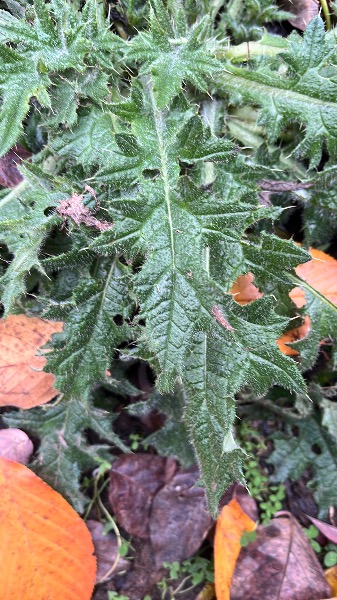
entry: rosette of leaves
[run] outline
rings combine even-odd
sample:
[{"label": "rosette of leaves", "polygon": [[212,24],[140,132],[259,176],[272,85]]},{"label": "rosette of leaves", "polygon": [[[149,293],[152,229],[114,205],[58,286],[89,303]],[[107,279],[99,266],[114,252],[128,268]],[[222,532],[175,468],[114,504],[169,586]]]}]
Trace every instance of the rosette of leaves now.
[{"label": "rosette of leaves", "polygon": [[[174,448],[174,420],[184,419],[176,434],[187,431],[201,469],[201,481],[206,488],[210,510],[215,513],[223,491],[233,479],[242,480],[242,453],[231,432],[235,416],[235,394],[245,385],[261,395],[274,383],[298,393],[306,386],[294,361],[279,351],[276,341],[288,325],[288,316],[281,315],[275,297],[268,295],[242,308],[228,292],[238,275],[252,271],[262,292],[275,280],[285,295],[293,285],[291,270],[310,256],[293,243],[268,233],[256,235],[255,223],[277,216],[280,211],[258,204],[258,181],[272,172],[239,151],[225,134],[218,114],[212,116],[208,94],[215,90],[263,107],[261,119],[274,140],[289,119],[306,123],[297,153],[308,155],[313,163],[319,160],[322,142],[326,141],[332,156],[335,151],[333,133],[335,108],[326,90],[318,90],[328,56],[334,61],[334,51],[319,22],[312,25],[305,39],[293,38],[280,57],[274,55],[246,68],[227,57],[219,59],[221,47],[208,14],[196,20],[186,18],[183,3],[175,2],[171,14],[160,0],[151,2],[149,29],[124,42],[110,32],[103,18],[104,43],[93,37],[89,49],[81,50],[80,38],[93,21],[85,17],[90,2],[79,12],[70,4],[36,2],[32,9],[37,16],[24,27],[40,31],[39,11],[48,12],[51,28],[64,32],[66,47],[77,48],[63,67],[81,75],[99,56],[101,81],[112,82],[111,65],[106,63],[108,49],[117,58],[116,71],[126,67],[111,96],[97,97],[88,93],[80,100],[71,124],[58,130],[52,111],[42,111],[41,124],[49,142],[35,160],[22,188],[1,199],[8,210],[1,225],[1,237],[14,256],[12,264],[20,271],[20,289],[12,289],[6,311],[17,309],[17,297],[24,291],[28,273],[35,269],[39,274],[40,297],[50,305],[43,314],[65,320],[64,333],[55,342],[46,367],[56,375],[56,385],[65,394],[64,402],[88,396],[94,385],[102,381],[118,350],[149,362],[156,376],[156,401],[162,407],[168,397],[169,428]],[[27,51],[28,58],[49,80],[64,64],[52,62],[32,46]],[[19,259],[22,224],[30,231],[31,223],[41,226],[39,241],[32,233],[32,258],[26,263]],[[70,199],[81,196],[85,210],[95,214],[95,219],[80,221],[72,211],[62,215],[61,204]],[[78,26],[70,28],[78,41],[67,42],[68,21],[74,18]],[[171,410],[172,391],[179,388],[179,409]],[[5,43],[19,40],[3,36],[3,49],[18,52]],[[226,113],[227,101],[219,99],[221,115]],[[286,76],[280,76],[279,64],[288,64]],[[4,274],[4,299],[11,284]],[[55,100],[68,113],[52,88]],[[193,453],[184,451],[185,464]],[[66,11],[58,22],[57,10]],[[329,118],[323,120],[324,102]],[[92,226],[97,223],[108,223],[107,227]],[[7,20],[23,21],[12,15]]]}]

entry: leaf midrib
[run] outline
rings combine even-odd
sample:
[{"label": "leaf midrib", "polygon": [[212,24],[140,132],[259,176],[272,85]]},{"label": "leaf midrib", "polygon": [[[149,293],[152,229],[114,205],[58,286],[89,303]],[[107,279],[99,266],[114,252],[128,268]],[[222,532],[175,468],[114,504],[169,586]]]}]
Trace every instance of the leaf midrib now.
[{"label": "leaf midrib", "polygon": [[[168,162],[163,135],[163,119],[162,112],[157,109],[153,92],[153,87],[152,80],[149,80],[148,87],[149,94],[153,115],[154,122],[158,143],[159,152],[161,167],[161,174],[164,190],[168,224],[169,228],[170,244],[171,256],[172,260],[171,264],[172,282],[173,293],[176,286],[176,275],[177,271],[174,234],[173,228],[169,180],[168,173]],[[173,307],[174,303],[171,295],[169,322],[167,336],[170,337],[173,323]],[[163,363],[163,369],[165,370],[166,357]]]},{"label": "leaf midrib", "polygon": [[266,97],[270,99],[277,97],[284,96],[287,101],[292,100],[292,101],[308,105],[314,105],[324,110],[328,108],[333,109],[337,111],[337,103],[330,102],[312,97],[305,94],[281,87],[282,81],[278,87],[276,81],[274,86],[262,83],[245,75],[245,69],[239,69],[232,66],[233,72],[228,69],[232,68],[227,66],[226,69],[219,78],[219,82],[230,83],[231,87],[235,86],[235,89],[244,87],[244,91],[252,92],[261,97],[258,101],[260,105],[264,103]]}]

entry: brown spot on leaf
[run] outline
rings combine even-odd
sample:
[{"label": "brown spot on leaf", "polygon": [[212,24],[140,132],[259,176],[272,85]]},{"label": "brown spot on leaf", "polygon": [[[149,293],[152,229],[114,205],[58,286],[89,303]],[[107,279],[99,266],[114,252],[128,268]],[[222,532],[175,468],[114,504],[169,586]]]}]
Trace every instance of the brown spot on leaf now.
[{"label": "brown spot on leaf", "polygon": [[[101,221],[92,215],[88,207],[85,206],[83,202],[84,198],[84,193],[78,194],[74,192],[70,197],[60,202],[56,210],[60,216],[70,218],[78,225],[83,224],[90,227],[94,227],[100,231],[104,231],[113,227],[113,224],[105,221]],[[88,191],[92,196],[96,198],[95,191],[89,186],[85,184],[85,191]]]},{"label": "brown spot on leaf", "polygon": [[219,305],[214,305],[212,309],[212,314],[215,319],[221,326],[230,331],[234,331],[234,329],[228,322],[225,318],[223,314]]}]

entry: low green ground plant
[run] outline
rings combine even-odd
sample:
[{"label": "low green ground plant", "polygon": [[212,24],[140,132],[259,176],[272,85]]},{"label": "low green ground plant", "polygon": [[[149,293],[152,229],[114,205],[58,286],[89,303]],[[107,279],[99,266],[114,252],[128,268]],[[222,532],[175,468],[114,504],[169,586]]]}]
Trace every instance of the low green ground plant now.
[{"label": "low green ground plant", "polygon": [[[6,425],[23,429],[40,442],[32,467],[82,513],[88,500],[80,478],[114,447],[128,453],[130,446],[114,429],[121,402],[138,393],[128,376],[133,365],[146,363],[154,385],[146,400],[131,407],[135,415],[155,409],[167,416],[164,426],[147,440],[158,452],[177,456],[184,466],[198,461],[210,511],[215,515],[221,495],[232,481],[244,481],[244,473],[261,498],[260,507],[266,520],[282,503],[281,487],[265,492],[263,475],[239,445],[234,429],[237,397],[241,389],[250,389],[259,399],[273,388],[288,390],[291,403],[308,392],[303,374],[315,365],[322,339],[334,340],[337,332],[336,306],[296,276],[295,267],[311,259],[306,247],[326,245],[334,238],[337,223],[336,170],[337,142],[337,48],[334,21],[324,15],[312,19],[303,35],[296,31],[285,37],[276,25],[289,16],[271,0],[235,1],[210,0],[124,1],[119,4],[121,18],[113,17],[102,0],[4,0],[0,12],[0,155],[21,143],[33,156],[21,166],[22,181],[11,189],[0,189],[1,293],[4,315],[19,313],[64,321],[63,332],[52,337],[45,369],[54,374],[62,398],[56,405],[5,414]],[[284,331],[303,321],[304,313],[310,316],[311,330],[297,345],[299,361],[282,354],[276,342]],[[238,276],[252,272],[262,297],[242,307],[229,292]],[[295,204],[300,212],[301,247],[294,242],[286,222]],[[305,290],[306,306],[299,309],[287,294],[297,284]],[[337,474],[331,472],[323,507],[335,501]],[[279,438],[276,443],[275,463],[287,440]],[[331,448],[332,433],[324,430],[324,447]],[[297,428],[309,440],[307,421]],[[139,439],[133,437],[130,448],[138,449]],[[294,475],[294,467],[287,462],[286,474]],[[324,427],[318,418],[310,428]]]}]

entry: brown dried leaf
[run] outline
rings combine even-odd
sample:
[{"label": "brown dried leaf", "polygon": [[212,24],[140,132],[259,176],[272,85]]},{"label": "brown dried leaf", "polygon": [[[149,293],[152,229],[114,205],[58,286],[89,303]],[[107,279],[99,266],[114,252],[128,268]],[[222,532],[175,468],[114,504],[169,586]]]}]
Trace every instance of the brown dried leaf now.
[{"label": "brown dried leaf", "polygon": [[294,517],[290,516],[275,519],[266,527],[261,526],[257,527],[257,539],[241,550],[234,574],[231,589],[231,600],[288,600],[319,600],[331,596],[331,589],[324,577],[324,573],[308,540]]},{"label": "brown dried leaf", "polygon": [[110,473],[109,501],[119,524],[130,534],[143,538],[148,538],[150,534],[150,513],[154,496],[159,489],[172,477],[176,469],[176,464],[174,460],[150,454],[132,454],[119,457],[114,463]]},{"label": "brown dried leaf", "polygon": [[39,349],[47,343],[53,333],[62,331],[63,324],[60,322],[46,321],[36,317],[28,317],[24,315],[13,315],[4,320],[0,320],[0,406],[13,406],[26,409],[46,403],[58,394],[53,387],[55,379],[53,375],[42,371],[46,359],[42,356],[36,356]]},{"label": "brown dried leaf", "polygon": [[20,145],[16,145],[6,154],[0,159],[0,185],[6,188],[13,187],[20,183],[23,178],[20,172],[17,167],[21,162],[31,156],[30,152],[29,152]]},{"label": "brown dried leaf", "polygon": [[156,600],[160,597],[157,586],[158,582],[165,576],[165,569],[156,569],[150,540],[146,540],[135,537],[132,541],[132,545],[135,551],[135,556],[130,571],[118,590],[120,594],[127,596],[131,600],[139,600],[143,598],[147,595]]},{"label": "brown dried leaf", "polygon": [[25,432],[19,429],[12,428],[10,429],[4,429],[0,430],[0,456],[19,463],[27,465],[34,450],[33,443]]},{"label": "brown dried leaf", "polygon": [[318,15],[320,8],[320,4],[318,0],[279,0],[278,4],[279,4],[282,9],[287,11],[293,14],[295,18],[289,19],[289,22],[295,27],[303,31],[304,31],[309,23],[314,17]]},{"label": "brown dried leaf", "polygon": [[[120,556],[117,562],[118,552],[118,545],[116,537],[111,531],[106,534],[103,533],[104,527],[101,522],[94,520],[89,520],[85,522],[90,532],[93,541],[97,563],[96,584],[106,579],[107,574],[109,573],[108,580],[115,575],[129,569],[131,565],[129,561],[121,557]],[[115,569],[111,570],[115,563]]]},{"label": "brown dried leaf", "polygon": [[[77,225],[84,224],[87,226],[97,228],[100,232],[111,228],[114,225],[105,221],[100,221],[91,214],[89,209],[83,204],[84,197],[84,193],[81,194],[73,193],[71,197],[61,201],[56,209],[60,216],[71,218]],[[95,199],[96,197],[95,191],[91,187],[86,185],[84,190],[89,192]]]},{"label": "brown dried leaf", "polygon": [[330,524],[324,522],[316,518],[306,514],[306,516],[321,533],[330,541],[335,544],[337,544],[337,527]]},{"label": "brown dried leaf", "polygon": [[179,469],[170,481],[161,489],[157,493],[153,501],[150,524],[151,540],[157,568],[161,567],[163,562],[181,561],[190,558],[200,547],[207,535],[214,522],[207,512],[204,488],[194,486],[199,478],[199,472],[197,466],[185,470]]}]

